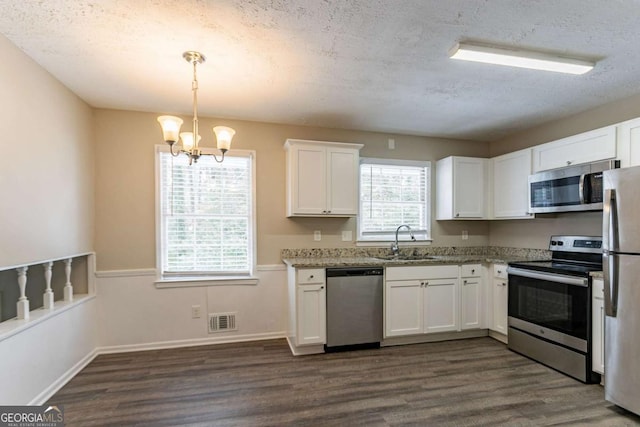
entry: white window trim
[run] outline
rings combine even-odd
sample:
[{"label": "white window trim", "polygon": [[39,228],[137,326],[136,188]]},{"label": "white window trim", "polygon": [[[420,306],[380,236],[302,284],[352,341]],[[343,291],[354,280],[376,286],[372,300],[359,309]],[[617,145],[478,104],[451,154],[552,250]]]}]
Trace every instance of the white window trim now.
[{"label": "white window trim", "polygon": [[[256,211],[256,152],[252,150],[229,150],[224,157],[240,156],[250,156],[252,169],[251,178],[251,202],[252,206],[251,219],[251,235],[249,239],[251,243],[251,256],[250,271],[248,275],[232,275],[226,274],[204,276],[200,275],[187,276],[162,275],[162,254],[163,249],[161,209],[160,166],[160,152],[170,153],[169,145],[155,145],[155,207],[156,213],[155,217],[156,239],[156,279],[155,283],[157,288],[182,287],[219,285],[254,285],[258,283],[258,278],[255,274],[257,263],[257,247],[256,228],[257,224]],[[201,148],[201,152],[219,155],[217,150],[210,148]]]},{"label": "white window trim", "polygon": [[[403,242],[403,246],[421,246],[430,245],[432,241],[432,222],[431,224],[432,215],[431,211],[433,198],[431,185],[432,179],[432,161],[405,160],[397,159],[362,157],[359,164],[382,164],[400,166],[427,167],[429,172],[425,178],[425,186],[427,193],[427,201],[426,218],[425,223],[427,223],[426,238],[411,241],[407,233],[403,233],[399,235],[399,241]],[[386,240],[375,238],[368,239],[361,236],[360,227],[360,217],[359,215],[357,221],[356,240],[356,246],[371,247],[378,247],[387,245],[395,240],[395,235]],[[358,203],[360,206],[360,192],[358,196],[359,198]],[[360,171],[358,171],[358,176],[360,179]]]}]

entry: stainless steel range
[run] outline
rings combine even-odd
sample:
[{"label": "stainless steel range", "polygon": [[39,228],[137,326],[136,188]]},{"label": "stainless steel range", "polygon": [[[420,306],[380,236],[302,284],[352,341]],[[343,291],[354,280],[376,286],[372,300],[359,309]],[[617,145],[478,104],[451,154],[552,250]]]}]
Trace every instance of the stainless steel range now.
[{"label": "stainless steel range", "polygon": [[591,335],[591,284],[590,271],[602,271],[602,238],[590,236],[552,236],[549,247],[552,252],[552,259],[547,261],[517,262],[508,264],[508,348],[531,358],[582,381],[587,383],[600,382],[600,376],[592,371],[591,356],[592,352]]}]

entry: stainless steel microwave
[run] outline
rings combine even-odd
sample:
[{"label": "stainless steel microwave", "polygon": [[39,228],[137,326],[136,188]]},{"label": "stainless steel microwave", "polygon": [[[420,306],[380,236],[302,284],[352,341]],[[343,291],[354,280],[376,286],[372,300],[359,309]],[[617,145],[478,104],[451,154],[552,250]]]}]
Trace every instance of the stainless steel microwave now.
[{"label": "stainless steel microwave", "polygon": [[579,211],[602,210],[603,204],[603,187],[602,183],[603,171],[611,169],[619,168],[619,161],[614,160],[566,167],[537,173],[529,176],[529,213],[541,213]]}]

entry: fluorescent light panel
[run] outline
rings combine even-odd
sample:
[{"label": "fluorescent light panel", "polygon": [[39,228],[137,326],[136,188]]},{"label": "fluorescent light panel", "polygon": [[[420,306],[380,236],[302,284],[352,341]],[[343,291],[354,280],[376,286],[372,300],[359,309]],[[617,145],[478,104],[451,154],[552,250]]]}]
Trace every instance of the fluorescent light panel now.
[{"label": "fluorescent light panel", "polygon": [[492,46],[476,45],[468,43],[458,43],[452,50],[450,57],[454,59],[510,66],[516,67],[573,74],[583,74],[591,70],[595,65],[593,62],[572,58],[563,57],[539,52],[497,47]]}]

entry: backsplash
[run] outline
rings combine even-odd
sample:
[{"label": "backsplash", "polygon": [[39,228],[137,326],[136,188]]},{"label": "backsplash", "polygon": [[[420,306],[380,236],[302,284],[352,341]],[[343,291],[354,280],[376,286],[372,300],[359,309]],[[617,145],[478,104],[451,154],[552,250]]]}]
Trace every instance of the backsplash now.
[{"label": "backsplash", "polygon": [[[513,257],[535,259],[547,259],[551,258],[551,251],[540,249],[514,248],[510,247],[476,246],[478,247],[409,247],[401,248],[400,253],[404,255],[437,256],[478,255],[490,257]],[[300,258],[348,258],[371,257],[387,256],[391,254],[390,249],[386,248],[357,247],[359,248],[319,248],[285,249],[281,251],[281,259]]]}]

